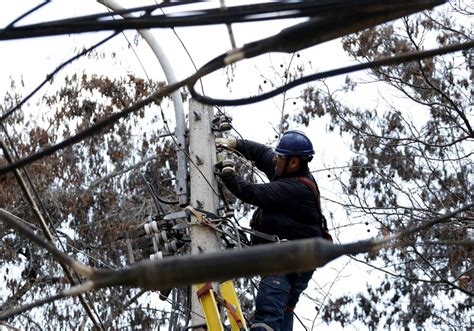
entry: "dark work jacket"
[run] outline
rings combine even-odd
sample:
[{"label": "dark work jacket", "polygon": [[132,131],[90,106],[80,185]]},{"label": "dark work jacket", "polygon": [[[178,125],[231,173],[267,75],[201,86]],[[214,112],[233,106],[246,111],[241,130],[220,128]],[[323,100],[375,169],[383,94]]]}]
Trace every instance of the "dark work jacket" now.
[{"label": "dark work jacket", "polygon": [[281,239],[292,240],[313,237],[321,237],[321,212],[317,205],[314,193],[310,186],[296,178],[302,176],[313,179],[307,167],[290,174],[274,178],[275,172],[274,154],[273,149],[258,143],[246,140],[238,140],[236,149],[248,159],[254,161],[257,168],[265,173],[270,180],[270,183],[258,184],[252,183],[235,174],[222,177],[224,184],[236,197],[245,202],[259,207],[255,213],[251,224],[254,229],[272,235],[276,235]]}]

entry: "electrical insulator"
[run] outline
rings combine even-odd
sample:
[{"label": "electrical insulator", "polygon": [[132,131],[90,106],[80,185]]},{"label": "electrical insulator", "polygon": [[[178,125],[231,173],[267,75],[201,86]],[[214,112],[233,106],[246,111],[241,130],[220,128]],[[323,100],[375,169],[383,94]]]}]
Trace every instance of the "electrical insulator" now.
[{"label": "electrical insulator", "polygon": [[165,253],[173,253],[177,251],[178,250],[177,241],[175,240],[170,241],[172,242],[166,243],[164,245],[164,249]]},{"label": "electrical insulator", "polygon": [[225,210],[225,217],[230,218],[232,218],[234,215],[234,208],[231,206],[227,206]]},{"label": "electrical insulator", "polygon": [[219,126],[219,131],[227,131],[232,129],[232,125],[231,124],[232,118],[227,116],[222,116],[220,117]]},{"label": "electrical insulator", "polygon": [[157,252],[161,249],[159,249],[160,246],[158,240],[154,237],[152,237],[153,247],[155,252]]},{"label": "electrical insulator", "polygon": [[164,230],[159,233],[156,233],[155,236],[154,236],[159,243],[162,244],[168,241],[169,239],[167,232]]},{"label": "electrical insulator", "polygon": [[163,254],[160,250],[159,252],[152,254],[151,254],[149,258],[151,259],[149,260],[154,260],[161,259],[163,258]]},{"label": "electrical insulator", "polygon": [[222,161],[222,167],[223,165],[222,171],[225,172],[226,170],[229,171],[235,171],[234,167],[235,163],[232,159],[224,159],[226,160]]},{"label": "electrical insulator", "polygon": [[154,232],[156,233],[159,232],[158,225],[156,221],[151,221],[153,222],[146,223],[144,226],[144,227],[146,234],[150,235],[151,234]]},{"label": "electrical insulator", "polygon": [[234,167],[235,163],[232,159],[227,159],[223,160],[223,167]]}]

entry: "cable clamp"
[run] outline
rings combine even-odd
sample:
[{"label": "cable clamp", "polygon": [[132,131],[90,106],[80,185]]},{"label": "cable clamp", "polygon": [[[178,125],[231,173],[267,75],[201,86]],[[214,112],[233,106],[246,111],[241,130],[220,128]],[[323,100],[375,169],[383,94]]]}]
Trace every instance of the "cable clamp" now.
[{"label": "cable clamp", "polygon": [[195,218],[195,219],[190,221],[189,224],[194,225],[194,224],[207,225],[211,225],[211,223],[210,221],[204,212],[201,212],[190,206],[189,205],[185,207],[185,211],[189,211]]}]

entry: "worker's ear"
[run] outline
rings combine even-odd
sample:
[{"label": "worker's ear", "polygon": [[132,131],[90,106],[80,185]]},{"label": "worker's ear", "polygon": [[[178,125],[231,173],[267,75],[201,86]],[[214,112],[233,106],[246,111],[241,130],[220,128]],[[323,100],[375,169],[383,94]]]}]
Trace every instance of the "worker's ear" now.
[{"label": "worker's ear", "polygon": [[293,171],[298,170],[300,168],[301,164],[301,159],[298,157],[291,157],[288,164],[288,170]]}]

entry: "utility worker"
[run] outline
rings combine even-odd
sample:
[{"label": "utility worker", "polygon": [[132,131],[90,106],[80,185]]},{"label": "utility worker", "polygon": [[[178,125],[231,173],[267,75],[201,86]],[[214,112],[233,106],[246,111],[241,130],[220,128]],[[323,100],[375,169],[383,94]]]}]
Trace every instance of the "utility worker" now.
[{"label": "utility worker", "polygon": [[[271,182],[262,184],[255,184],[245,180],[231,168],[225,166],[220,175],[225,186],[240,200],[258,207],[250,223],[253,229],[268,234],[277,236],[281,239],[293,240],[311,237],[321,237],[323,233],[323,217],[321,212],[319,192],[315,182],[308,168],[308,164],[312,159],[314,152],[312,144],[308,137],[301,131],[291,130],[283,134],[275,150],[262,144],[246,140],[238,140],[234,137],[216,139],[217,146],[226,146],[239,152],[246,158],[255,162],[256,167],[265,173]],[[293,330],[293,311],[298,301],[300,295],[307,287],[314,271],[282,275],[262,276],[256,300],[256,309],[251,330],[259,331],[264,330]],[[251,239],[253,244],[266,243],[255,236]]]}]

